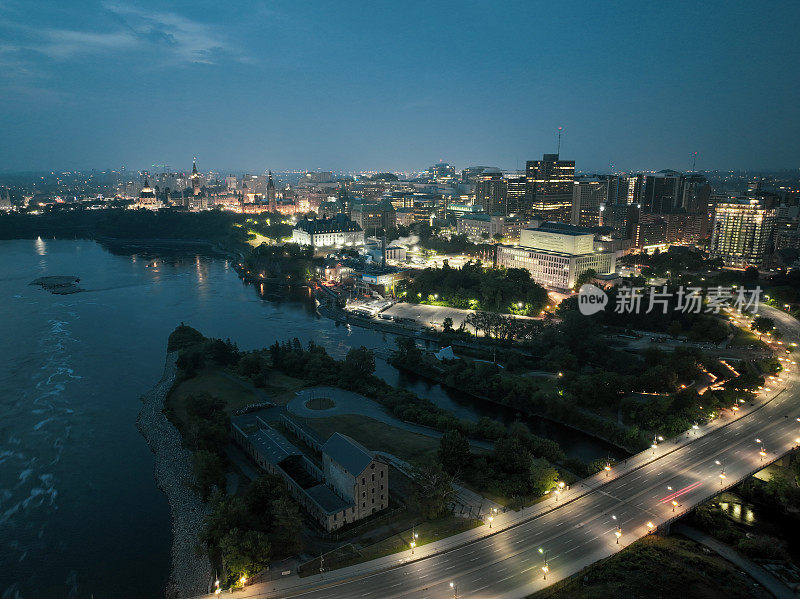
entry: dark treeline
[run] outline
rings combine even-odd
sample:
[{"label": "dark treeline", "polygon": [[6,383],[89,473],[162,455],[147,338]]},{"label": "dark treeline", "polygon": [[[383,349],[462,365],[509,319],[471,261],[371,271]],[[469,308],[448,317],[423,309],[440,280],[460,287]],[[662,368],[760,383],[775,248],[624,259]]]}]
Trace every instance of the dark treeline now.
[{"label": "dark treeline", "polygon": [[62,238],[109,238],[118,240],[165,239],[208,242],[229,249],[247,248],[248,231],[243,226],[245,216],[221,211],[189,212],[176,210],[163,210],[156,212],[148,210],[132,210],[118,208],[102,210],[57,210],[38,215],[19,213],[0,214],[0,239],[17,239],[34,238],[38,236]]}]

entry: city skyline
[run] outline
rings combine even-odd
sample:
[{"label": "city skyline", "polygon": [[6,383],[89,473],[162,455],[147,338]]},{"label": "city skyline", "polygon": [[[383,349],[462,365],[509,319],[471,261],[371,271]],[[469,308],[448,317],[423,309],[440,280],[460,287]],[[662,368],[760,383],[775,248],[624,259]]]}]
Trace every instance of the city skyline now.
[{"label": "city skyline", "polygon": [[759,7],[741,2],[699,7],[684,2],[665,7],[621,3],[602,13],[585,2],[554,8],[544,3],[508,2],[491,11],[477,3],[364,7],[250,2],[232,12],[213,3],[172,3],[168,10],[146,1],[126,5],[105,0],[78,8],[13,0],[0,6],[2,127],[11,142],[0,148],[0,172],[126,167],[146,170],[153,163],[185,165],[190,154],[220,170],[300,169],[414,171],[441,160],[461,166],[484,164],[523,171],[526,161],[557,150],[557,127],[564,127],[560,155],[575,162],[577,171],[691,170],[693,152],[697,152],[697,170],[753,170],[794,168],[800,158],[795,142],[800,120],[793,108],[798,102],[798,51],[787,44],[800,13],[795,3],[781,2],[782,19],[774,20]]}]

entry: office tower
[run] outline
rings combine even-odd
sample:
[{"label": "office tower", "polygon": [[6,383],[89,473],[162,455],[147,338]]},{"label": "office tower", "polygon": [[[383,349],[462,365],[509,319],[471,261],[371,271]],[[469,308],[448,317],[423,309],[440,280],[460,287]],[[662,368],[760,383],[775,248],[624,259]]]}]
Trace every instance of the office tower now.
[{"label": "office tower", "polygon": [[528,217],[532,216],[531,212],[526,202],[527,192],[527,181],[524,175],[522,176],[510,177],[506,179],[507,185],[507,211],[510,216],[511,214],[523,217]]},{"label": "office tower", "polygon": [[739,198],[719,201],[715,206],[711,233],[710,254],[711,258],[721,258],[725,265],[737,267],[760,266],[771,250],[770,246],[775,223],[775,210],[767,208],[763,200],[756,198]]},{"label": "office tower", "polygon": [[456,172],[454,167],[447,163],[442,162],[431,166],[426,170],[427,178],[430,182],[445,183],[456,181]]},{"label": "office tower", "polygon": [[601,211],[604,211],[607,198],[607,182],[596,178],[585,178],[574,181],[571,215],[571,224],[582,226],[601,226]]},{"label": "office tower", "polygon": [[481,206],[484,212],[488,214],[493,214],[498,213],[503,215],[507,215],[507,183],[501,171],[493,169],[487,169],[479,176],[475,185],[475,204]]},{"label": "office tower", "polygon": [[624,238],[631,238],[632,232],[633,217],[638,214],[637,204],[639,206],[643,176],[637,175],[621,174],[623,175],[611,175],[604,177],[607,183],[607,200],[604,208],[601,212],[601,225],[611,227],[615,237]]},{"label": "office tower", "polygon": [[543,216],[546,220],[566,223],[570,221],[575,165],[574,161],[561,160],[558,154],[544,154],[543,160],[527,161],[526,166],[526,175],[528,187],[528,200],[532,212]]}]

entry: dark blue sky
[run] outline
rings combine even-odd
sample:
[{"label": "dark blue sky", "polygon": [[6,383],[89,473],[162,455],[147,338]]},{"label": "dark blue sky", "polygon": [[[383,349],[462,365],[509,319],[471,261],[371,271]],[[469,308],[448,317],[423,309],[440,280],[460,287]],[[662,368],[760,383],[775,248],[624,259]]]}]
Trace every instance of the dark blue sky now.
[{"label": "dark blue sky", "polygon": [[199,167],[256,171],[299,168],[417,170],[441,159],[462,167],[473,163],[523,168],[524,161],[555,150],[555,129],[564,126],[562,156],[575,159],[579,170],[690,168],[692,151],[699,151],[698,169],[800,168],[800,3],[796,1],[616,2],[608,1],[428,2],[343,1],[207,2],[0,0],[0,170],[145,167],[158,162],[185,169],[197,154]]}]

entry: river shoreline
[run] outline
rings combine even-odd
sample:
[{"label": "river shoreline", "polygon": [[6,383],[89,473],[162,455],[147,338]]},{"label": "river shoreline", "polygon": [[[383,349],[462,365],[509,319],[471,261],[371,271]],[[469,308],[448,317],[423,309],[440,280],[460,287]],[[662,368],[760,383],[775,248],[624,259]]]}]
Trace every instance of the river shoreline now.
[{"label": "river shoreline", "polygon": [[204,552],[198,551],[199,537],[205,516],[209,511],[209,506],[203,502],[192,488],[193,479],[191,453],[182,447],[180,434],[163,413],[164,401],[175,380],[177,373],[176,359],[177,351],[166,355],[164,371],[161,378],[148,393],[142,396],[142,407],[137,418],[137,427],[155,456],[154,475],[158,487],[167,496],[172,524],[171,570],[165,594],[168,599],[176,599],[206,593],[213,573],[211,564]]}]

